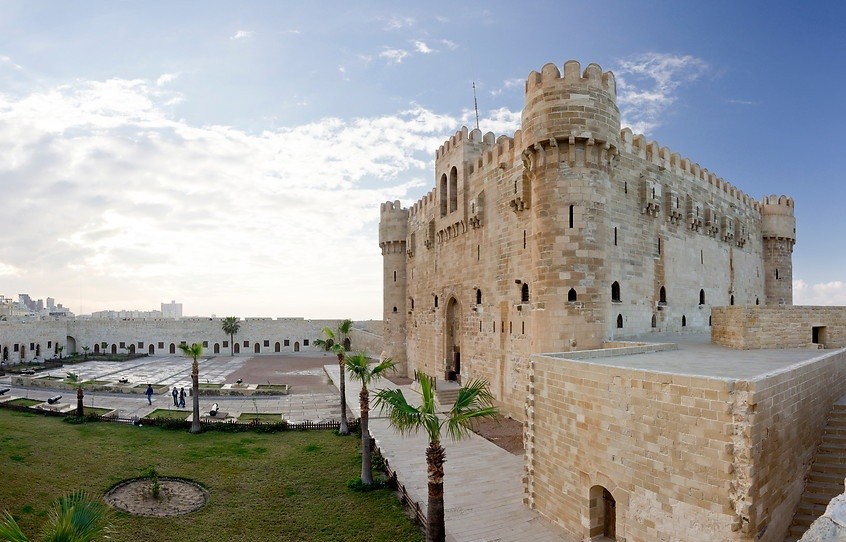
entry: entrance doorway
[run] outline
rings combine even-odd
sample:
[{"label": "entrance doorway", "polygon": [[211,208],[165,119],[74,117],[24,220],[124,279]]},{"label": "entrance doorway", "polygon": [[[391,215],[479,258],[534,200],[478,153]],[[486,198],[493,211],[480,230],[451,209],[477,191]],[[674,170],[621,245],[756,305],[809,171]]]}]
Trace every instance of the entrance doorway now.
[{"label": "entrance doorway", "polygon": [[300,350],[300,344],[297,340],[294,344],[294,352],[299,352]]},{"label": "entrance doorway", "polygon": [[813,326],[812,329],[812,343],[814,344],[821,345],[824,349],[826,341],[826,326]]},{"label": "entrance doorway", "polygon": [[448,300],[447,307],[445,325],[445,349],[444,358],[446,363],[444,380],[458,381],[460,384],[460,371],[461,367],[460,354],[460,342],[461,336],[460,315],[461,315],[459,302],[453,297]]},{"label": "entrance doorway", "polygon": [[609,540],[616,540],[616,501],[608,490],[601,486],[593,486],[590,490],[590,528],[589,535],[592,539],[596,537],[604,537]]},{"label": "entrance doorway", "polygon": [[218,343],[214,343],[213,349],[213,353],[215,354],[219,354],[220,352],[220,344]]},{"label": "entrance doorway", "polygon": [[154,344],[150,343],[148,349],[148,354],[150,355],[154,355],[155,351]]}]

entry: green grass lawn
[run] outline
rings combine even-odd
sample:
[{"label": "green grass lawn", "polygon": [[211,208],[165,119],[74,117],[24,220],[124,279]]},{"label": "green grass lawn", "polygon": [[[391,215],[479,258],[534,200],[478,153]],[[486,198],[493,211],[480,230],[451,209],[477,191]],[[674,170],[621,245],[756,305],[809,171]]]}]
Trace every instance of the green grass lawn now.
[{"label": "green grass lawn", "polygon": [[239,422],[248,423],[256,419],[263,423],[278,423],[282,421],[282,417],[280,413],[243,413],[239,415],[238,420]]},{"label": "green grass lawn", "polygon": [[24,406],[33,406],[45,402],[37,400],[24,398],[18,398],[10,401],[8,403],[13,405]]},{"label": "green grass lawn", "polygon": [[147,418],[158,419],[166,418],[169,419],[177,419],[184,420],[193,412],[189,409],[184,410],[157,409],[152,412],[146,416]]},{"label": "green grass lawn", "polygon": [[162,475],[189,478],[203,484],[211,495],[207,506],[189,515],[172,518],[145,518],[116,513],[112,541],[158,540],[167,537],[182,540],[263,542],[267,541],[423,541],[422,532],[409,521],[393,493],[385,489],[361,494],[347,489],[346,482],[360,474],[359,438],[337,436],[331,431],[296,431],[271,434],[210,432],[194,435],[181,431],[108,423],[66,424],[59,418],[0,409],[0,472],[4,472],[0,490],[0,501],[32,536],[39,533],[51,501],[78,487],[100,497],[117,481],[141,475],[151,465]]}]

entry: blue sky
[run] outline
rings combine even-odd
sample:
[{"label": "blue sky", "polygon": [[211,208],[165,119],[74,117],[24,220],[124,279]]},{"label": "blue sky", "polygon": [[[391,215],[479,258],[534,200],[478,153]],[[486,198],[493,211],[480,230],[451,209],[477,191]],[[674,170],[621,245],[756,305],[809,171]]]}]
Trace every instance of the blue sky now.
[{"label": "blue sky", "polygon": [[799,237],[794,253],[795,302],[846,304],[846,242],[842,241],[844,187],[839,136],[846,117],[843,95],[846,70],[845,4],[838,2],[530,2],[369,2],[56,2],[0,0],[0,189],[5,227],[0,228],[0,295],[53,296],[79,314],[104,309],[152,309],[173,298],[183,303],[187,314],[376,318],[381,316],[381,258],[377,244],[378,205],[385,200],[415,201],[433,186],[432,155],[441,141],[472,120],[472,82],[476,82],[482,131],[511,134],[518,125],[525,76],[549,62],[595,62],[616,73],[624,123],[708,169],[755,197],[782,192],[795,198]]}]

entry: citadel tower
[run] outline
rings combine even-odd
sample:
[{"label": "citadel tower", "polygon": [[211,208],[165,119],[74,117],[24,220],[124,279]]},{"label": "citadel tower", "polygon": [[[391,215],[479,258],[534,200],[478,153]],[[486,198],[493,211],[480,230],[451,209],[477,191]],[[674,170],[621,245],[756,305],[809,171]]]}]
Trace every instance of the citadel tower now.
[{"label": "citadel tower", "polygon": [[408,210],[402,209],[399,201],[382,203],[380,209],[381,217],[379,235],[379,245],[382,250],[383,260],[383,310],[384,332],[384,348],[380,359],[391,358],[396,362],[398,374],[405,375],[407,370],[406,365],[406,267],[405,263]]},{"label": "citadel tower", "polygon": [[765,289],[766,305],[792,305],[792,253],[796,238],[796,234],[793,199],[785,196],[779,197],[772,195],[764,198],[763,204],[762,229],[764,248]]},{"label": "citadel tower", "polygon": [[582,73],[579,62],[567,61],[562,75],[554,64],[546,64],[540,72],[531,72],[526,83],[525,106],[522,114],[523,136],[523,193],[531,193],[532,253],[531,285],[535,292],[530,299],[534,309],[532,350],[549,352],[601,346],[604,335],[605,308],[609,301],[609,291],[603,286],[607,283],[604,245],[607,238],[607,209],[613,162],[616,156],[620,129],[619,111],[615,103],[616,85],[613,74],[592,63]]}]

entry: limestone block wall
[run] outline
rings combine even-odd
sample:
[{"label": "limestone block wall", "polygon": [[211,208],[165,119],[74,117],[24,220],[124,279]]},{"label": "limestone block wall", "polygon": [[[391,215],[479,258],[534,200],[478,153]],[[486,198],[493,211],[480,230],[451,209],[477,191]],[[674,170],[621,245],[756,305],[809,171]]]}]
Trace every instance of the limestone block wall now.
[{"label": "limestone block wall", "polygon": [[814,328],[817,328],[816,342],[826,348],[839,348],[846,347],[846,307],[808,306],[736,306],[732,307],[717,307],[712,310],[713,325],[711,331],[712,343],[738,349],[797,348],[812,345],[814,340]]},{"label": "limestone block wall", "polygon": [[804,480],[833,402],[846,392],[846,351],[837,351],[788,367],[782,371],[747,380],[696,377],[607,366],[549,356],[532,356],[526,423],[526,502],[581,539],[602,534],[594,505],[597,485],[606,488],[616,501],[616,540],[651,542],[656,540],[701,541],[783,541],[804,487]]},{"label": "limestone block wall", "polygon": [[753,461],[749,469],[751,481],[748,492],[750,532],[762,534],[758,540],[781,542],[788,529],[804,488],[804,480],[821,439],[827,417],[834,402],[846,393],[846,351],[835,351],[791,367],[785,370],[749,381],[746,401],[752,414],[747,426],[740,428],[749,434],[749,448]]},{"label": "limestone block wall", "polygon": [[67,321],[43,321],[19,323],[15,322],[0,321],[0,359],[9,364],[14,364],[34,359],[39,351],[41,359],[52,358],[58,351],[57,346],[64,346],[63,355],[69,354],[66,341],[67,335]]},{"label": "limestone block wall", "polygon": [[351,349],[355,352],[364,352],[372,357],[380,357],[384,348],[384,340],[381,334],[381,328],[379,334],[369,330],[353,327],[350,332]]}]

